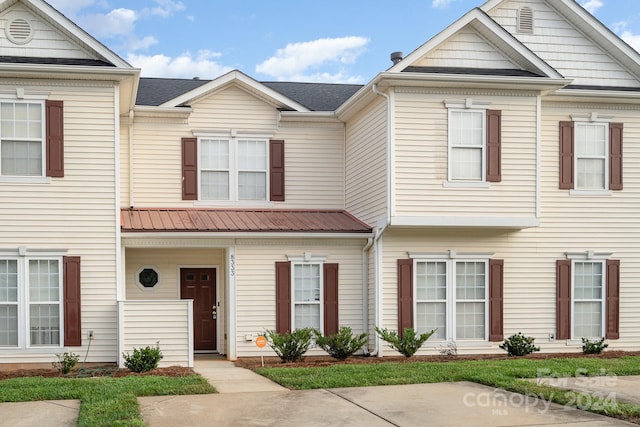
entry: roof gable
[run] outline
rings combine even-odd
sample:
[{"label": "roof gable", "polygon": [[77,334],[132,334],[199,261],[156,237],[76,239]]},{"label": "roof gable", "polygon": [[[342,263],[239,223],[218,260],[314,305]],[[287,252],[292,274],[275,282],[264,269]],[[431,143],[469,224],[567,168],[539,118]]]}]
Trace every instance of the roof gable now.
[{"label": "roof gable", "polygon": [[[472,10],[389,69],[389,73],[408,71],[415,71],[417,67],[439,67],[448,68],[455,64],[459,68],[471,71],[474,69],[489,70],[504,70],[506,65],[512,66],[511,71],[515,70],[527,72],[531,75],[557,79],[563,79],[562,75],[521,43],[478,8]],[[489,53],[489,57],[485,58],[478,54],[473,53],[475,61],[468,58],[469,50],[475,46],[480,46]],[[460,63],[473,65],[469,67],[460,66]],[[460,57],[467,54],[467,61]],[[500,76],[505,73],[495,73]]]},{"label": "roof gable", "polygon": [[234,70],[191,90],[165,102],[159,105],[161,107],[175,107],[187,105],[194,103],[203,98],[211,95],[231,85],[237,86],[260,99],[280,109],[300,111],[310,111],[307,107],[291,99],[255,80],[238,70]]},{"label": "roof gable", "polygon": [[41,0],[0,0],[0,25],[5,37],[0,37],[0,56],[4,58],[1,62],[11,62],[11,58],[23,58],[12,62],[21,63],[67,65],[106,66],[131,69],[129,64],[91,36],[47,3]]},{"label": "roof gable", "polygon": [[[481,7],[490,17],[536,54],[566,77],[572,79],[574,85],[625,87],[640,87],[640,55],[576,2],[572,0],[490,0]],[[533,33],[518,33],[517,28],[518,11],[525,5],[531,8],[533,13]]]}]

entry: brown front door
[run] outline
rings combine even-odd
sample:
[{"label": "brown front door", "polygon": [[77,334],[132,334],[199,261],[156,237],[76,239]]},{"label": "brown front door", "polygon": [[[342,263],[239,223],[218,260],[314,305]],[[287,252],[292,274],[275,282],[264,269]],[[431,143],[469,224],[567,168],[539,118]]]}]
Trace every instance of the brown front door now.
[{"label": "brown front door", "polygon": [[181,299],[193,299],[193,309],[194,351],[212,351],[216,350],[216,326],[217,310],[216,287],[216,272],[215,268],[180,268],[181,278],[180,286],[181,288]]}]

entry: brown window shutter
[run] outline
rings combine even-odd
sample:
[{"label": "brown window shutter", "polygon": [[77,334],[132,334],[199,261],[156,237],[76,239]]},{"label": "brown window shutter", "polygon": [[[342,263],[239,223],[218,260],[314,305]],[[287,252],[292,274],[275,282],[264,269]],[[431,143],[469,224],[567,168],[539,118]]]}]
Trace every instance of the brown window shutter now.
[{"label": "brown window shutter", "polygon": [[81,296],[80,257],[74,256],[63,256],[63,271],[64,325],[64,346],[82,346],[81,312]]},{"label": "brown window shutter", "polygon": [[623,123],[609,123],[610,140],[609,159],[610,164],[609,169],[609,190],[623,190]]},{"label": "brown window shutter", "polygon": [[291,262],[275,262],[276,272],[276,332],[283,334],[291,330]]},{"label": "brown window shutter", "polygon": [[59,101],[47,100],[45,104],[46,116],[46,176],[53,177],[64,177],[64,130],[63,107],[63,101]]},{"label": "brown window shutter", "polygon": [[270,201],[285,201],[285,157],[284,140],[271,140],[270,143],[269,153],[270,157],[269,165],[270,183]]},{"label": "brown window shutter", "polygon": [[405,328],[413,328],[413,259],[397,259],[398,269],[398,333],[402,336]]},{"label": "brown window shutter", "polygon": [[324,268],[324,335],[329,335],[338,332],[339,327],[338,304],[338,263],[325,263]]},{"label": "brown window shutter", "polygon": [[198,155],[197,150],[197,138],[182,138],[182,200],[197,200],[198,192],[198,166],[197,159]]},{"label": "brown window shutter", "polygon": [[487,110],[486,113],[487,146],[486,157],[486,181],[491,182],[501,182],[501,110]]},{"label": "brown window shutter", "polygon": [[559,148],[560,157],[559,162],[559,189],[573,189],[574,187],[574,122],[570,121],[560,121]]},{"label": "brown window shutter", "polygon": [[571,260],[557,260],[557,316],[556,325],[557,329],[556,334],[556,339],[570,339],[571,335]]},{"label": "brown window shutter", "polygon": [[605,339],[619,339],[619,304],[620,264],[620,260],[607,260],[606,265],[606,328]]},{"label": "brown window shutter", "polygon": [[492,259],[489,262],[489,341],[498,342],[504,340],[503,331],[503,278],[504,260]]}]

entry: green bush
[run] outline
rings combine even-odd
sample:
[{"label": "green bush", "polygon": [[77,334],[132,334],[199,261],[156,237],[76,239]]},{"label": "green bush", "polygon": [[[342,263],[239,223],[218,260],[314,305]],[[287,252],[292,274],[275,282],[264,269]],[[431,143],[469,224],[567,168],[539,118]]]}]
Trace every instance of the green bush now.
[{"label": "green bush", "polygon": [[581,338],[583,344],[582,348],[583,354],[601,354],[604,349],[608,347],[608,344],[604,342],[606,338],[602,338],[596,341],[591,341],[586,338]]},{"label": "green bush", "polygon": [[391,347],[399,352],[408,358],[414,355],[419,350],[423,343],[429,339],[436,331],[435,329],[429,332],[418,335],[413,328],[405,328],[402,336],[399,336],[398,331],[383,329],[376,327],[376,331],[381,339],[389,343]]},{"label": "green bush", "polygon": [[366,344],[368,339],[366,333],[354,336],[351,327],[341,327],[338,332],[327,336],[324,336],[317,331],[314,332],[316,336],[315,340],[318,345],[332,357],[339,360],[344,360],[352,355]]},{"label": "green bush", "polygon": [[304,328],[300,329],[297,329],[292,332],[286,332],[284,335],[272,330],[267,330],[265,333],[269,346],[273,349],[283,362],[293,362],[302,360],[310,345],[314,332],[314,328]]},{"label": "green bush", "polygon": [[499,347],[507,352],[509,356],[522,356],[536,352],[541,349],[533,344],[535,339],[532,337],[528,337],[524,336],[521,332],[513,335],[506,339]]},{"label": "green bush", "polygon": [[134,372],[140,373],[149,371],[158,367],[159,362],[163,357],[162,353],[159,347],[159,343],[157,343],[155,348],[148,346],[144,348],[134,348],[132,355],[122,353],[125,360],[125,367]]},{"label": "green bush", "polygon": [[52,362],[52,366],[59,372],[65,375],[69,373],[75,366],[79,360],[79,355],[73,353],[63,352],[65,353],[55,355],[57,359],[56,361]]}]

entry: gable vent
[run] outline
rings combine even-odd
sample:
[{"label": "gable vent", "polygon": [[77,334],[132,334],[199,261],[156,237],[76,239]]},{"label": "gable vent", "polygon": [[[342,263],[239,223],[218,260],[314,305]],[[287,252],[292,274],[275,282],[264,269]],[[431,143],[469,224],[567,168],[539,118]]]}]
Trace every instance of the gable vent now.
[{"label": "gable vent", "polygon": [[5,33],[10,41],[16,44],[26,44],[32,39],[33,35],[33,29],[30,23],[26,20],[22,18],[17,18],[10,21],[8,25],[5,29]]},{"label": "gable vent", "polygon": [[522,7],[518,13],[517,31],[520,33],[533,33],[533,10],[529,7]]}]

